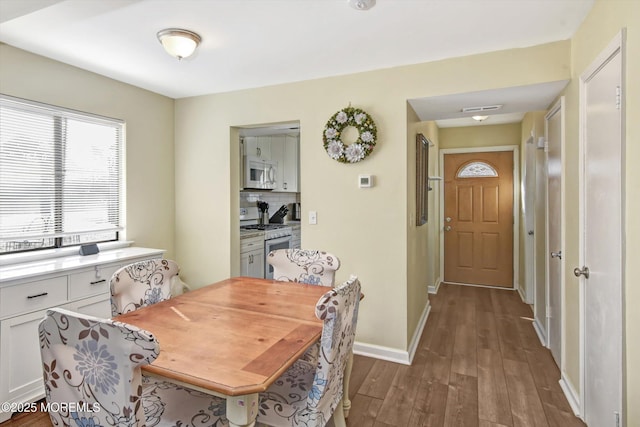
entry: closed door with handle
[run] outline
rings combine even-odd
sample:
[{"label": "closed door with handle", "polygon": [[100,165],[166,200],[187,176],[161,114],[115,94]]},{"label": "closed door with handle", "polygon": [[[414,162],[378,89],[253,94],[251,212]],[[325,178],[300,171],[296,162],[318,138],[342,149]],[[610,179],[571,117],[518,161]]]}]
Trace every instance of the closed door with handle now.
[{"label": "closed door with handle", "polygon": [[502,152],[482,152],[447,154],[444,157],[444,246],[444,278],[446,282],[506,287],[513,287],[513,154],[510,150]]}]

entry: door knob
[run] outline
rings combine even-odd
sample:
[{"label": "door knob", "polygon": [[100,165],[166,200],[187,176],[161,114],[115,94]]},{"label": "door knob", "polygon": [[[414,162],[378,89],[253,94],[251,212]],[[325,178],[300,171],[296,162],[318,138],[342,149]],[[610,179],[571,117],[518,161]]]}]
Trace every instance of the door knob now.
[{"label": "door knob", "polygon": [[582,275],[587,279],[588,279],[590,274],[589,269],[587,266],[583,266],[582,270],[578,267],[574,268],[574,274],[577,278],[578,277]]},{"label": "door knob", "polygon": [[447,226],[443,229],[445,229],[445,231],[449,231],[453,228],[451,226]]},{"label": "door knob", "polygon": [[557,251],[559,252],[551,252],[551,258],[557,258],[562,259],[562,251]]}]

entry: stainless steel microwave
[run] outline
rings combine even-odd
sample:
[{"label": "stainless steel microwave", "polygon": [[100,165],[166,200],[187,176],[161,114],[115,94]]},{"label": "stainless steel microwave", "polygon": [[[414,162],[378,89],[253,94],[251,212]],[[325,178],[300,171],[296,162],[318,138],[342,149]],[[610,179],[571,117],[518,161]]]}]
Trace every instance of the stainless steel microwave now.
[{"label": "stainless steel microwave", "polygon": [[276,188],[276,182],[278,170],[278,165],[277,161],[265,160],[257,157],[249,156],[245,156],[244,171],[244,189],[264,189],[271,190]]}]

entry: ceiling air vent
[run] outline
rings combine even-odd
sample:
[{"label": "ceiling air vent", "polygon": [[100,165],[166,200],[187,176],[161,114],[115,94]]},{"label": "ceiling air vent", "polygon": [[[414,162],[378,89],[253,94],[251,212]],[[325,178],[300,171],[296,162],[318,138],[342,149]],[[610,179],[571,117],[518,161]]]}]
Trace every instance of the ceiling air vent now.
[{"label": "ceiling air vent", "polygon": [[466,113],[471,113],[482,112],[493,111],[498,110],[502,108],[502,105],[490,105],[488,106],[466,107],[462,108],[461,112]]}]

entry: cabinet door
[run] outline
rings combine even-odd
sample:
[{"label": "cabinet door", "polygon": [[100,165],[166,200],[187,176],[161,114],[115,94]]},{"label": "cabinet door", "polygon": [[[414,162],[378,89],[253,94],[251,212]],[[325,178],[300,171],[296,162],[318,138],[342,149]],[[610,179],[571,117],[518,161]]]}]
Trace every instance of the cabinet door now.
[{"label": "cabinet door", "polygon": [[299,144],[297,136],[292,136],[286,135],[284,143],[284,149],[281,174],[283,182],[283,191],[288,192],[299,192]]},{"label": "cabinet door", "polygon": [[255,250],[247,252],[241,254],[241,275],[244,276],[251,277],[264,278],[264,250]]},{"label": "cabinet door", "polygon": [[270,152],[272,161],[277,161],[278,167],[276,178],[276,187],[273,191],[284,191],[284,183],[283,179],[284,175],[284,171],[286,168],[286,164],[284,163],[285,137],[283,136],[271,136],[271,143]]},{"label": "cabinet door", "polygon": [[244,145],[245,155],[249,156],[256,157],[266,160],[271,160],[271,136],[261,136],[257,137],[253,136],[249,136],[244,138]]},{"label": "cabinet door", "polygon": [[251,253],[252,255],[252,261],[250,269],[250,277],[264,278],[264,250],[256,250]]},{"label": "cabinet door", "polygon": [[[43,318],[46,310],[39,311],[7,319],[0,322],[0,402],[17,402],[34,401],[44,396],[44,390],[39,342],[38,325]],[[4,420],[9,414],[0,411],[0,420]]]}]

